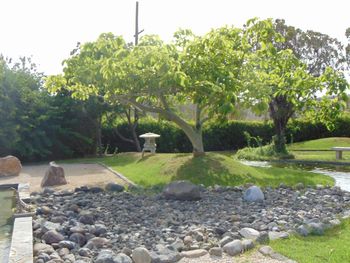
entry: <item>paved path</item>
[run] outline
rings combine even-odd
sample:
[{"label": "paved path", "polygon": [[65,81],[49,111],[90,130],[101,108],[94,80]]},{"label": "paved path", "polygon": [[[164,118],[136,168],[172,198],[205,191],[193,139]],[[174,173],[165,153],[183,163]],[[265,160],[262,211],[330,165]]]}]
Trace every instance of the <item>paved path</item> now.
[{"label": "paved path", "polygon": [[[103,187],[110,182],[114,182],[120,184],[125,185],[125,182],[119,178],[114,174],[110,171],[104,167],[98,164],[63,164],[59,166],[64,167],[66,179],[69,184],[61,186],[54,188],[59,190],[68,189],[73,189],[77,187],[85,185],[90,186],[96,186]],[[46,171],[49,167],[49,165],[44,165],[24,165],[21,172],[19,176],[16,176],[0,178],[0,184],[29,183],[31,192],[36,191],[42,190],[40,186],[41,181],[44,176]]]}]

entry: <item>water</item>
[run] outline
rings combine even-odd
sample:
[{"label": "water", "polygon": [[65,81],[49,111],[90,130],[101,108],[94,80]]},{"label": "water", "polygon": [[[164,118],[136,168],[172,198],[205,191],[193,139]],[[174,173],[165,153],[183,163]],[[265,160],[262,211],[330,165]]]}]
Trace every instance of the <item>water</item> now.
[{"label": "water", "polygon": [[15,206],[15,191],[13,190],[4,190],[0,189],[0,262],[7,262],[8,255],[10,247],[12,228],[12,222],[13,224],[12,216],[14,212],[13,209]]},{"label": "water", "polygon": [[323,165],[317,164],[319,165],[305,164],[301,164],[282,162],[277,162],[255,161],[240,161],[245,165],[257,167],[265,167],[296,168],[301,169],[312,172],[327,175],[333,177],[335,180],[335,185],[346,191],[350,191],[350,167],[341,165]]}]

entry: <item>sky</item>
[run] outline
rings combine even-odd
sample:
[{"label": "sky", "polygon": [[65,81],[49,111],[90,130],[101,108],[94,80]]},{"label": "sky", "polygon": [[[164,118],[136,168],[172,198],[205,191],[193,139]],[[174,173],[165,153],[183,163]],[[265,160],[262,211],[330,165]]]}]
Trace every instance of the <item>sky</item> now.
[{"label": "sky", "polygon": [[[121,35],[129,42],[133,41],[135,26],[135,0],[0,0],[0,54],[15,59],[21,56],[32,57],[32,61],[38,65],[38,70],[48,75],[53,74],[59,74],[62,70],[62,61],[67,58],[78,42],[94,41],[102,33],[111,32],[117,35]],[[204,34],[213,28],[229,25],[240,27],[249,19],[254,17],[265,18],[284,18],[287,24],[306,30],[308,29],[321,32],[337,38],[346,44],[345,31],[350,25],[350,0],[242,0],[238,1],[230,0],[139,0],[139,28],[144,30],[144,34],[157,34],[167,41],[171,40],[173,33],[180,28],[188,28],[198,35]]]}]

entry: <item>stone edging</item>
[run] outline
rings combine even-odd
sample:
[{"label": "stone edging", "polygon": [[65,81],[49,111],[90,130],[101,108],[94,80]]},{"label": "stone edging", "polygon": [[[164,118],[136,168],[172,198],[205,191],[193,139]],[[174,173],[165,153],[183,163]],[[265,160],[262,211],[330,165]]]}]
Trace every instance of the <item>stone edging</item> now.
[{"label": "stone edging", "polygon": [[138,186],[135,183],[130,180],[120,173],[114,170],[110,167],[100,162],[96,163],[102,166],[108,170],[119,178],[126,182],[129,186]]},{"label": "stone edging", "polygon": [[298,164],[315,165],[321,164],[329,165],[333,165],[346,166],[350,165],[350,162],[344,162],[326,161],[318,161],[300,160],[269,160],[266,162],[277,163],[289,163]]}]

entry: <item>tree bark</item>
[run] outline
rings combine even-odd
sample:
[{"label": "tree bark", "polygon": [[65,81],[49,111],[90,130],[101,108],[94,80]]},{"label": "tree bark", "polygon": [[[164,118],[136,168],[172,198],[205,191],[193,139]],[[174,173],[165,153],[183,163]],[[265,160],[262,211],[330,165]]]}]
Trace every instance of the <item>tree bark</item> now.
[{"label": "tree bark", "polygon": [[200,121],[200,112],[199,107],[196,116],[196,127],[194,127],[181,118],[173,112],[170,109],[166,103],[165,99],[161,98],[164,108],[148,106],[135,101],[136,100],[129,100],[123,99],[131,104],[136,108],[144,111],[157,113],[161,115],[170,121],[174,122],[178,126],[182,129],[190,141],[193,147],[193,156],[195,157],[205,155],[202,136],[202,126],[204,120]]},{"label": "tree bark", "polygon": [[274,136],[273,140],[275,151],[279,153],[287,153],[285,133],[288,121],[292,116],[294,112],[292,103],[288,102],[286,96],[279,95],[273,98],[269,104],[269,110],[270,116],[273,121],[276,135]]}]

